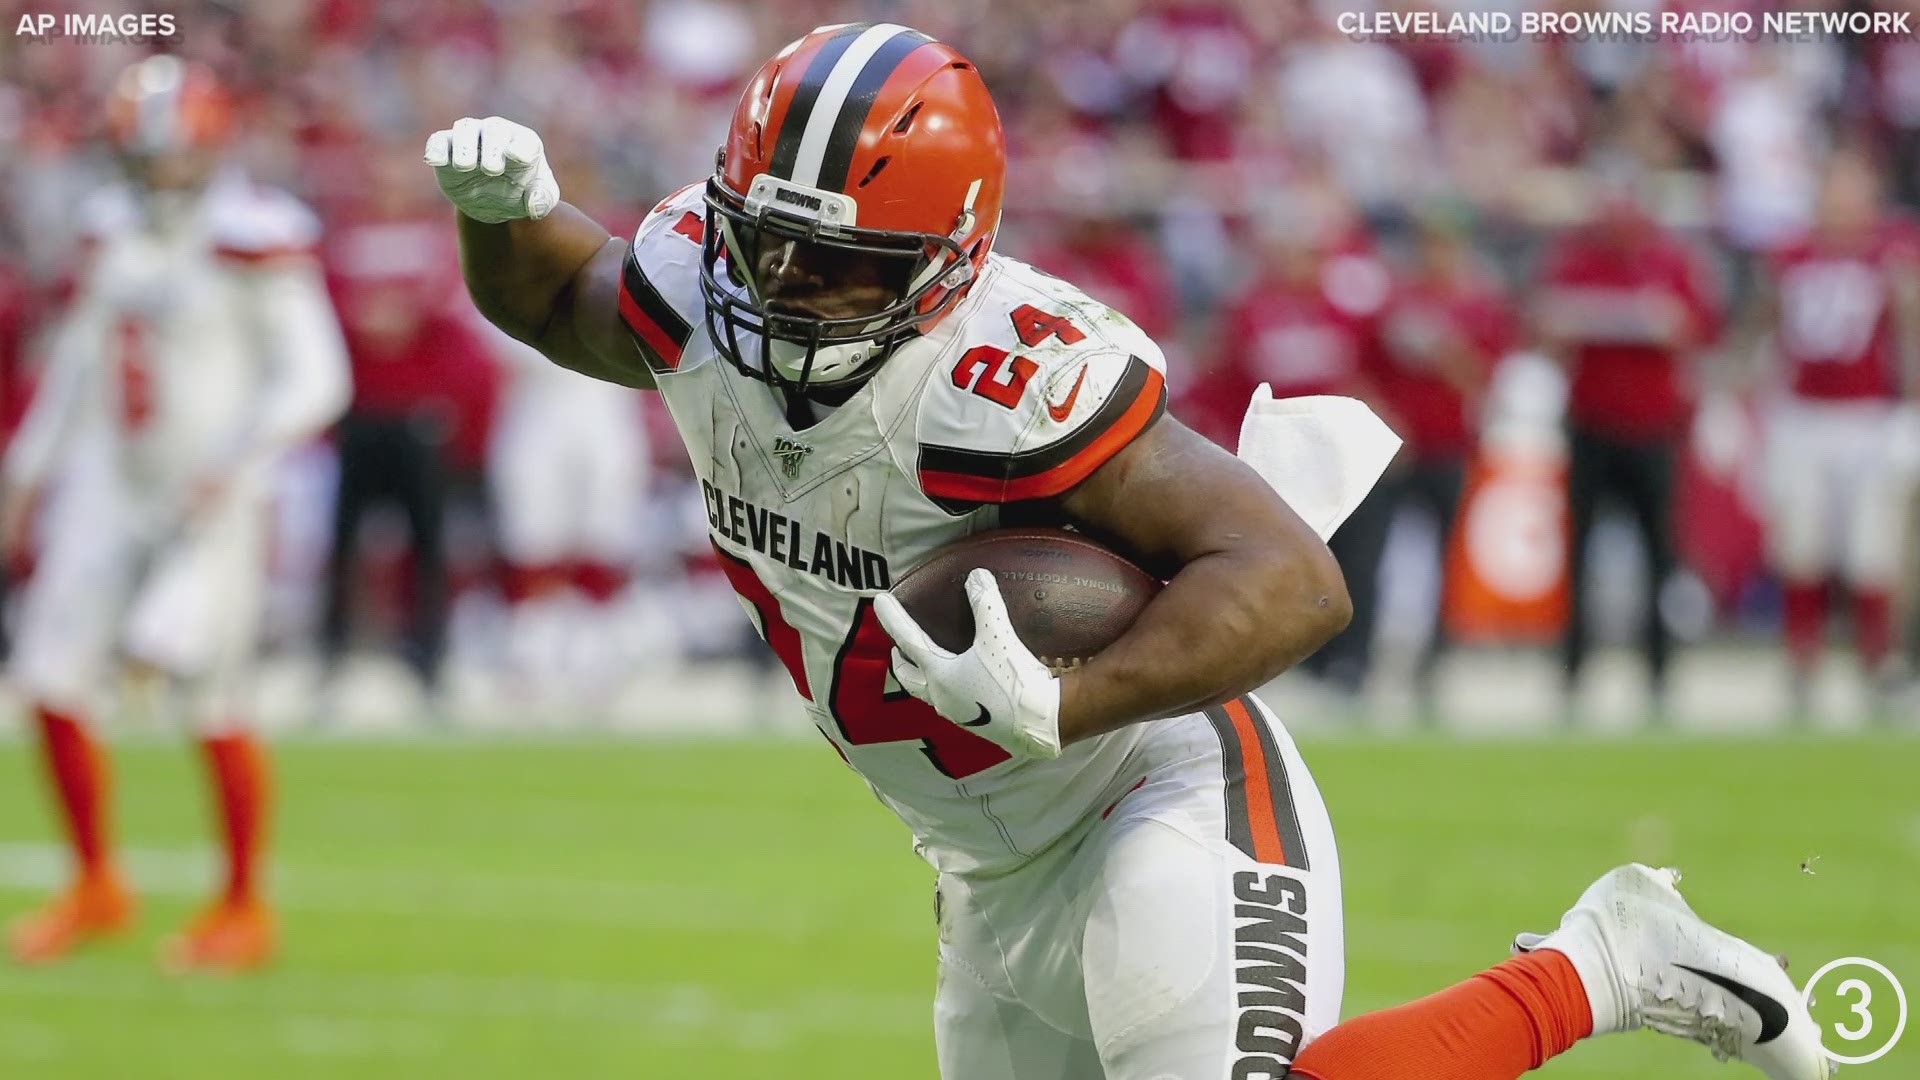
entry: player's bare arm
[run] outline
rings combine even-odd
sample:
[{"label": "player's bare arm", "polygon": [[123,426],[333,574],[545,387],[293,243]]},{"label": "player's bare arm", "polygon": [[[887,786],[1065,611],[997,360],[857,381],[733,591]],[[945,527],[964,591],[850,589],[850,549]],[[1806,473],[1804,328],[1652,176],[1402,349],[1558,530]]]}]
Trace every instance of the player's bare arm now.
[{"label": "player's bare arm", "polygon": [[575,207],[561,201],[537,134],[498,116],[483,120],[465,118],[429,138],[424,156],[456,209],[463,273],[476,309],[506,333],[538,349],[555,363],[597,379],[649,390],[654,383],[638,343],[622,330],[618,315],[619,279],[628,246]]},{"label": "player's bare arm", "polygon": [[1159,421],[1058,502],[1057,509],[1069,521],[1135,554],[1168,582],[1128,631],[1106,649],[1061,678],[1059,728],[1063,745],[1143,720],[1186,713],[1251,691],[1311,654],[1348,624],[1352,610],[1342,574],[1327,547],[1250,466],[1168,416]]}]

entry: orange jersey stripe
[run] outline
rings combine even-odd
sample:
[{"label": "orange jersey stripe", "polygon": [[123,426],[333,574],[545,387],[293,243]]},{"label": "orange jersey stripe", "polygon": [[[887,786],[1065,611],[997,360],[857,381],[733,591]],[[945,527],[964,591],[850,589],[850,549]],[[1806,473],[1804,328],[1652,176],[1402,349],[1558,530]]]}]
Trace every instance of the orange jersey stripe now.
[{"label": "orange jersey stripe", "polygon": [[1045,471],[1024,477],[1004,479],[925,469],[921,473],[923,490],[935,497],[987,503],[1009,502],[1050,497],[1063,493],[1078,485],[1142,432],[1159,413],[1164,392],[1164,375],[1149,366],[1144,384],[1124,413],[1109,427],[1073,457]]},{"label": "orange jersey stripe", "polygon": [[1263,863],[1286,865],[1288,860],[1274,811],[1273,788],[1263,744],[1254,725],[1261,722],[1250,713],[1243,699],[1236,699],[1225,704],[1224,709],[1233,724],[1244,762],[1247,802],[1256,859]]}]

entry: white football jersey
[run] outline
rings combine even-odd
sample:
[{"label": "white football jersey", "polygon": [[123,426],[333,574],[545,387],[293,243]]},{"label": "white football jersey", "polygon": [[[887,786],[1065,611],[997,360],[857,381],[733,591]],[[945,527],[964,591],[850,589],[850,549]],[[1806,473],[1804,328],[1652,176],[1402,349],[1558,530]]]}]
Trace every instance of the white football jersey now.
[{"label": "white football jersey", "polygon": [[750,617],[791,674],[821,732],[913,831],[926,858],[944,872],[1011,866],[1036,854],[1121,794],[1113,789],[1141,727],[1074,744],[1057,761],[1014,763],[1002,748],[948,721],[901,689],[889,674],[892,643],[873,614],[871,598],[935,551],[975,532],[996,527],[1007,504],[1057,496],[1082,481],[1164,412],[1164,361],[1158,347],[1127,319],[1068,284],[996,254],[962,302],[928,333],[901,346],[851,399],[803,430],[789,426],[777,391],[730,363],[710,338],[699,279],[706,214],[700,184],[668,198],[641,224],[625,267],[619,306],[628,328],[659,358],[655,378],[700,478],[711,539]]},{"label": "white football jersey", "polygon": [[312,250],[320,234],[316,217],[293,197],[226,174],[197,195],[170,207],[122,188],[109,188],[90,199],[85,220],[92,250],[71,305],[53,339],[42,384],[25,425],[8,456],[7,472],[16,482],[41,480],[76,440],[100,440],[109,446],[125,490],[161,507],[178,498],[194,481],[214,473],[245,481],[257,480],[280,452],[322,430],[346,405],[350,382],[344,345]]}]

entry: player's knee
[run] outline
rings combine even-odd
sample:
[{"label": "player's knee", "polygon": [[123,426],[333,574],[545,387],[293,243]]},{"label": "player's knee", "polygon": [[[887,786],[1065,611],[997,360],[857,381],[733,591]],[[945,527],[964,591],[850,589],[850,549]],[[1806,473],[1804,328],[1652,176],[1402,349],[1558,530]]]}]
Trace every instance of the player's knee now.
[{"label": "player's knee", "polygon": [[1120,1052],[1135,1041],[1167,1037],[1210,986],[1225,986],[1230,944],[1221,884],[1229,876],[1224,856],[1158,820],[1123,824],[1110,847],[1084,931],[1083,978],[1094,1035],[1104,1054]]}]

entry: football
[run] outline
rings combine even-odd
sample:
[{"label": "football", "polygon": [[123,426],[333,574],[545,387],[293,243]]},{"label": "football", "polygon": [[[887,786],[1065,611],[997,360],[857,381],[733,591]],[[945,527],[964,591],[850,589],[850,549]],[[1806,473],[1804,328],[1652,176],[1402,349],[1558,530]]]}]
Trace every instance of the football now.
[{"label": "football", "polygon": [[1162,585],[1152,575],[1083,534],[1052,528],[1013,528],[977,533],[941,549],[901,578],[891,590],[927,634],[941,647],[958,652],[970,647],[974,634],[972,613],[964,591],[964,579],[973,568],[986,568],[996,575],[1015,631],[1023,643],[1054,670],[1065,670],[1101,651],[1126,631]]}]

